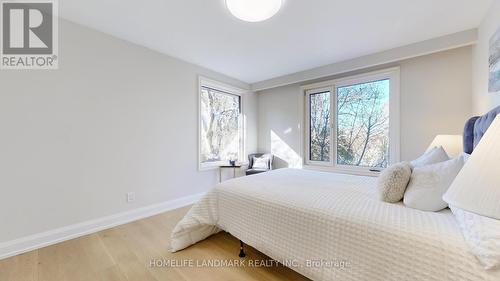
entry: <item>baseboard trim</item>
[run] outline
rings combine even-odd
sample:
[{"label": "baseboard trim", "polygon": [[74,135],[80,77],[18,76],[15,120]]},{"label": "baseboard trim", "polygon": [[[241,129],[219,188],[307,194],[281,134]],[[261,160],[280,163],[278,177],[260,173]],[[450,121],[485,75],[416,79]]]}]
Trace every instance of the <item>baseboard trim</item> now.
[{"label": "baseboard trim", "polygon": [[79,237],[117,226],[172,210],[189,205],[199,200],[205,194],[203,193],[192,195],[140,208],[108,216],[71,225],[24,237],[6,242],[0,243],[0,260],[20,254]]}]

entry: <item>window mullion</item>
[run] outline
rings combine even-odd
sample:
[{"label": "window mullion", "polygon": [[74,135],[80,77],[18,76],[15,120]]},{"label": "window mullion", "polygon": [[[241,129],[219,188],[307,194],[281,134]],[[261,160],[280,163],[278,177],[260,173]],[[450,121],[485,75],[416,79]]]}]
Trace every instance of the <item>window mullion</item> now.
[{"label": "window mullion", "polygon": [[337,143],[337,124],[336,126],[337,118],[337,102],[336,87],[333,85],[331,90],[330,105],[331,106],[330,111],[331,116],[330,121],[331,131],[330,135],[331,135],[330,149],[331,153],[331,165],[334,166],[336,165],[337,153],[336,149]]}]

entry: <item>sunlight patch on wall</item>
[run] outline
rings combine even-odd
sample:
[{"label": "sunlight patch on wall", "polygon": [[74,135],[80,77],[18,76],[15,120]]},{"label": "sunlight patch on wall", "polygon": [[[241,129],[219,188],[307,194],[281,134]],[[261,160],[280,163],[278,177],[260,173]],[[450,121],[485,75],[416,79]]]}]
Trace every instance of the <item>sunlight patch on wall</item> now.
[{"label": "sunlight patch on wall", "polygon": [[282,161],[286,162],[289,168],[302,168],[302,163],[303,163],[302,159],[298,153],[294,150],[284,141],[273,131],[271,130],[270,134],[271,138],[271,152],[274,156]]}]

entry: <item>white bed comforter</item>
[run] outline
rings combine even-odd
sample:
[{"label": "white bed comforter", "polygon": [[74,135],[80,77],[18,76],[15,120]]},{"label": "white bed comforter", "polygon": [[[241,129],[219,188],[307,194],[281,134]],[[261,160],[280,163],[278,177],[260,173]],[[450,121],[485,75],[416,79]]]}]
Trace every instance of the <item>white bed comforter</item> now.
[{"label": "white bed comforter", "polygon": [[171,247],[174,252],[187,247],[221,230],[225,230],[273,259],[290,263],[296,271],[314,280],[379,280],[383,281],[420,280],[452,281],[465,280],[500,280],[500,271],[484,271],[468,249],[454,218],[449,210],[435,213],[418,211],[399,204],[384,203],[377,199],[374,178],[344,175],[303,170],[283,169],[258,175],[239,178],[221,183],[196,204],[178,224],[173,231]]}]

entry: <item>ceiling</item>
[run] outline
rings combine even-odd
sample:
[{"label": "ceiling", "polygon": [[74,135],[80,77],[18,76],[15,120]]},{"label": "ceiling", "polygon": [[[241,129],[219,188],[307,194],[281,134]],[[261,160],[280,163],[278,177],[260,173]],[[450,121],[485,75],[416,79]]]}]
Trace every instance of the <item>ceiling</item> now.
[{"label": "ceiling", "polygon": [[258,23],[243,22],[233,17],[225,7],[224,0],[84,0],[59,0],[60,15],[64,18],[163,53],[219,72],[248,83],[252,83],[393,48],[477,27],[493,0],[286,0],[280,12],[269,20]]}]

